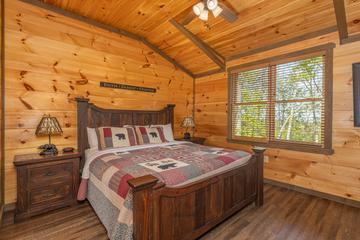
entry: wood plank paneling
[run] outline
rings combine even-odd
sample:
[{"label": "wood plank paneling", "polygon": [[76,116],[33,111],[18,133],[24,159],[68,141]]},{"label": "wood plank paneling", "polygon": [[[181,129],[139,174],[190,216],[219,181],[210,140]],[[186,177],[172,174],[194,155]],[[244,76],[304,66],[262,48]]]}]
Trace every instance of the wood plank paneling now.
[{"label": "wood plank paneling", "polygon": [[352,35],[359,34],[360,32],[360,1],[358,0],[344,0],[345,4],[347,22],[348,30],[349,34]]},{"label": "wood plank paneling", "polygon": [[[329,34],[323,36],[249,56],[228,63],[228,67],[255,61],[331,42],[336,42],[337,46],[334,50],[333,111],[333,146],[336,154],[328,156],[323,155],[276,149],[268,149],[266,153],[269,160],[265,165],[264,174],[265,178],[306,188],[354,200],[360,201],[360,128],[353,128],[352,69],[352,63],[360,61],[360,42],[339,46],[337,34]],[[235,144],[231,144],[226,141],[227,131],[227,77],[225,73],[221,73],[197,79],[195,83],[195,107],[196,135],[208,138],[205,144],[249,150],[250,146]]]},{"label": "wood plank paneling", "polygon": [[4,137],[4,103],[3,99],[4,95],[4,44],[4,1],[0,0],[0,224],[2,220],[3,211],[4,207],[4,185],[5,176],[4,168],[5,170],[4,163],[4,141],[3,143]]},{"label": "wood plank paneling", "polygon": [[[238,19],[232,24],[220,17],[215,18],[209,12],[209,20],[205,22],[196,18],[190,23],[186,27],[209,46],[226,58],[236,54],[263,47],[336,25],[333,2],[328,0],[233,0],[228,0],[224,3],[229,6],[238,14]],[[101,22],[135,33],[144,37],[174,59],[196,74],[210,70],[216,69],[216,65],[193,43],[185,38],[168,21],[173,18],[179,22],[183,21],[185,16],[190,12],[192,7],[199,0],[156,0],[152,1],[136,0],[132,1],[120,0],[84,0],[80,1],[70,0],[42,0],[42,1]]]},{"label": "wood plank paneling", "polygon": [[[64,135],[51,138],[60,149],[66,146],[76,146],[76,108],[74,97],[81,96],[90,98],[91,102],[103,107],[110,107],[122,109],[137,109],[156,110],[161,109],[170,103],[176,104],[175,113],[175,135],[182,135],[180,124],[183,116],[192,114],[193,88],[193,80],[185,73],[175,67],[142,43],[39,8],[30,5],[16,0],[6,0],[6,70],[6,92],[5,139],[6,203],[13,203],[16,199],[16,184],[14,168],[12,162],[15,154],[35,152],[38,145],[46,143],[47,138],[39,138],[34,135],[35,129],[43,113],[49,113],[57,117],[64,131]],[[100,88],[99,81],[115,82],[147,87],[153,87],[157,89],[157,93],[149,93]]]}]

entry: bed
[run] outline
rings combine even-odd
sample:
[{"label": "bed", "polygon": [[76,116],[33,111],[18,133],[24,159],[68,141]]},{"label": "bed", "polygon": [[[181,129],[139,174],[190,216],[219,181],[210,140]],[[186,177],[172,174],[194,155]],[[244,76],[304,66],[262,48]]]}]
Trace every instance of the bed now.
[{"label": "bed", "polygon": [[[130,125],[174,124],[174,105],[169,105],[164,109],[157,111],[102,109],[90,103],[88,99],[77,98],[78,130],[78,148],[81,154],[82,181],[80,189],[87,190],[86,197],[94,209],[107,231],[110,239],[196,239],[236,212],[248,205],[253,203],[257,206],[263,206],[263,158],[264,148],[253,148],[253,154],[240,151],[204,146],[186,142],[169,142],[157,144],[135,146],[124,148],[89,152],[89,146],[87,134],[87,127],[119,126]],[[161,170],[152,169],[153,161],[164,160],[177,161],[176,168],[168,168],[173,162],[167,165]],[[85,193],[79,191],[79,196]]]}]

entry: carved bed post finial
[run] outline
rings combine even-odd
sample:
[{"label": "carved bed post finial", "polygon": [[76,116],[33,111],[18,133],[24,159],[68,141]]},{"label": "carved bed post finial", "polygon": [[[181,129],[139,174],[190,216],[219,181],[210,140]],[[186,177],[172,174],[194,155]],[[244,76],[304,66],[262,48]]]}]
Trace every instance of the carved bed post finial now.
[{"label": "carved bed post finial", "polygon": [[263,180],[263,176],[264,158],[264,153],[266,150],[266,148],[259,147],[255,147],[252,149],[255,154],[256,159],[257,163],[257,174],[258,172],[257,181],[257,195],[255,203],[256,206],[259,207],[263,205],[263,184],[264,184]]},{"label": "carved bed post finial", "polygon": [[168,104],[166,110],[167,108],[167,114],[166,112],[168,122],[171,122],[172,126],[172,130],[174,131],[174,109],[176,105],[174,104]]},{"label": "carved bed post finial", "polygon": [[89,99],[81,97],[77,97],[79,98],[76,98],[77,104],[77,126],[78,130],[77,134],[78,146],[78,151],[79,151],[81,155],[80,168],[82,170],[84,166],[85,160],[85,151],[88,147],[88,142],[83,140],[88,138],[87,137],[87,131],[88,121],[87,114],[89,103]]}]

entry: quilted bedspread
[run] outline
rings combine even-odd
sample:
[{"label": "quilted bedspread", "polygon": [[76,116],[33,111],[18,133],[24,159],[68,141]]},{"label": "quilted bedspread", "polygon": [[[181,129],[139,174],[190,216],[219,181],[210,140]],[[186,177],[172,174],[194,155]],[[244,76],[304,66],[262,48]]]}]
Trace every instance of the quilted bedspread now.
[{"label": "quilted bedspread", "polygon": [[[189,143],[177,143],[171,144],[167,143],[162,145],[126,151],[122,150],[107,152],[96,157],[88,164],[89,172],[89,183],[86,172],[83,176],[78,195],[79,200],[93,196],[90,202],[99,216],[107,230],[110,239],[132,239],[132,193],[127,181],[130,179],[150,174],[154,175],[168,186],[175,186],[225,166],[236,161],[244,161],[250,158],[250,154],[246,152],[210,147]],[[104,214],[110,210],[113,214]],[[103,198],[98,197],[101,194]]]}]

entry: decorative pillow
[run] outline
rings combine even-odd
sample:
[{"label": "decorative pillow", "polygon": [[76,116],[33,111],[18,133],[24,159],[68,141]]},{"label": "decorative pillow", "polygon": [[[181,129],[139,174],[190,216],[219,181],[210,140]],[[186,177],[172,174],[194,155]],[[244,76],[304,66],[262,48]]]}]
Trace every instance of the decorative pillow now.
[{"label": "decorative pillow", "polygon": [[127,127],[129,128],[108,127],[101,127],[96,130],[98,130],[98,134],[99,148],[102,149],[110,148],[123,147],[132,146],[137,145],[137,142],[135,133],[133,128]]},{"label": "decorative pillow", "polygon": [[167,124],[165,125],[151,125],[151,127],[162,127],[163,129],[164,135],[166,140],[170,142],[175,140],[174,139],[172,128],[172,125],[171,124]]},{"label": "decorative pillow", "polygon": [[165,138],[164,133],[162,127],[150,127],[138,126],[134,126],[138,140],[139,145],[144,144],[153,144],[158,143],[167,142]]},{"label": "decorative pillow", "polygon": [[98,143],[98,139],[97,135],[96,130],[95,128],[91,128],[87,127],[87,131],[88,141],[90,148],[90,149],[97,148],[98,148],[99,144]]}]

